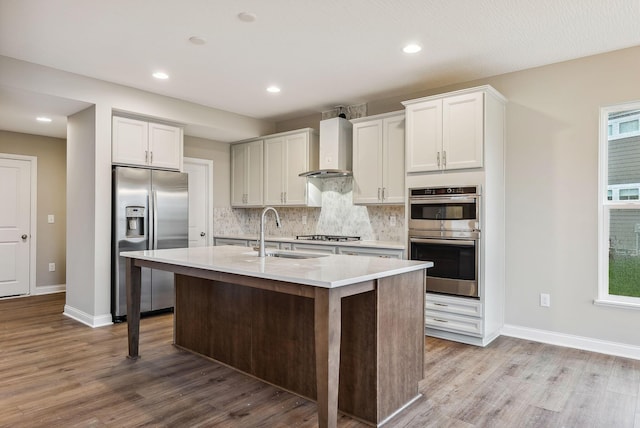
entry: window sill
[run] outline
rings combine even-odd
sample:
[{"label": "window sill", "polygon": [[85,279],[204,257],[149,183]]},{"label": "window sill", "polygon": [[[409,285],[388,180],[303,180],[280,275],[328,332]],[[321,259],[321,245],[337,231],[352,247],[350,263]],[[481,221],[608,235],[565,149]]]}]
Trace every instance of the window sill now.
[{"label": "window sill", "polygon": [[620,308],[627,309],[640,310],[640,298],[638,303],[617,301],[613,300],[595,299],[594,301],[594,305],[599,306],[603,306]]}]

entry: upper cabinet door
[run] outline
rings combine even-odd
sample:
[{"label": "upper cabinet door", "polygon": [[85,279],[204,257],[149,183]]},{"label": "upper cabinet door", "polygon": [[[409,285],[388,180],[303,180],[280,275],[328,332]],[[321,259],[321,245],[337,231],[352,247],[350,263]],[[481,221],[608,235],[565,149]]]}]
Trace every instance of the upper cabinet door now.
[{"label": "upper cabinet door", "polygon": [[483,166],[484,120],[484,94],[480,92],[473,93],[443,98],[443,111],[442,144],[444,155],[444,169],[455,169],[478,168]]},{"label": "upper cabinet door", "polygon": [[283,182],[284,202],[285,205],[297,205],[299,206],[307,204],[307,179],[298,175],[309,170],[310,148],[309,138],[310,134],[306,131],[305,133],[295,134],[284,137],[285,141],[284,162],[284,178]]},{"label": "upper cabinet door", "polygon": [[161,124],[149,123],[149,165],[159,168],[172,169],[181,169],[183,144],[182,143],[182,129],[178,127]]},{"label": "upper cabinet door", "polygon": [[264,140],[264,203],[267,205],[280,205],[284,203],[284,191],[283,189],[286,164],[285,161],[285,152],[286,150],[284,137],[278,137],[274,138],[268,138]]},{"label": "upper cabinet door", "polygon": [[395,204],[404,204],[405,182],[405,115],[400,116],[383,119],[383,147],[382,154],[383,166],[382,170],[383,174],[383,190],[382,194],[384,203]]},{"label": "upper cabinet door", "polygon": [[246,186],[246,170],[248,149],[246,144],[236,144],[231,146],[231,206],[241,206],[245,204]]},{"label": "upper cabinet door", "polygon": [[433,100],[406,106],[406,172],[415,172],[436,171],[441,169],[442,159],[442,135],[443,131],[442,124],[442,99]]},{"label": "upper cabinet door", "polygon": [[254,142],[247,143],[246,174],[246,204],[250,206],[263,206],[263,140],[253,141]]},{"label": "upper cabinet door", "polygon": [[353,199],[354,203],[363,204],[378,204],[382,202],[383,175],[383,121],[381,119],[364,122],[358,122],[353,125]]},{"label": "upper cabinet door", "polygon": [[117,163],[147,166],[149,156],[148,149],[148,122],[127,118],[114,116],[112,119],[112,162]]}]

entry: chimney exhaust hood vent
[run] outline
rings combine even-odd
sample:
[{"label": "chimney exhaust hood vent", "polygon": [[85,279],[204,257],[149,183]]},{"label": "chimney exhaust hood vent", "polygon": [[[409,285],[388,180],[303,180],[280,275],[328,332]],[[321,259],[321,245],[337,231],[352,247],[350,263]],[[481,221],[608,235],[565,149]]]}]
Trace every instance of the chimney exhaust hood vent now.
[{"label": "chimney exhaust hood vent", "polygon": [[352,125],[350,121],[343,117],[336,117],[320,121],[319,142],[319,169],[302,173],[298,176],[313,178],[320,178],[343,177],[352,176]]}]

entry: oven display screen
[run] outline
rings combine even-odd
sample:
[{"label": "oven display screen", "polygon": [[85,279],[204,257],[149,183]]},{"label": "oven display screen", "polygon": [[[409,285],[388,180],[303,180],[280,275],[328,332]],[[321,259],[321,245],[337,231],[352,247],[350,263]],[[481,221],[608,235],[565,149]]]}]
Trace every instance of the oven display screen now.
[{"label": "oven display screen", "polygon": [[474,220],[476,217],[476,203],[443,203],[441,204],[411,204],[411,219],[416,220]]}]

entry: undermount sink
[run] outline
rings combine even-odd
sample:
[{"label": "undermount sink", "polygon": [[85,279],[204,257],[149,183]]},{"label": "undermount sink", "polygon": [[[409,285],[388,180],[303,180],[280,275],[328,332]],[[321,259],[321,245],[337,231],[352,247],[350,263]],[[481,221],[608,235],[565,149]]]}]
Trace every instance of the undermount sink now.
[{"label": "undermount sink", "polygon": [[281,258],[300,259],[304,259],[324,257],[329,254],[316,254],[310,253],[294,252],[272,251],[267,251],[266,254],[267,257],[277,257]]}]

